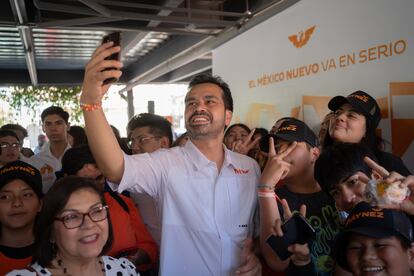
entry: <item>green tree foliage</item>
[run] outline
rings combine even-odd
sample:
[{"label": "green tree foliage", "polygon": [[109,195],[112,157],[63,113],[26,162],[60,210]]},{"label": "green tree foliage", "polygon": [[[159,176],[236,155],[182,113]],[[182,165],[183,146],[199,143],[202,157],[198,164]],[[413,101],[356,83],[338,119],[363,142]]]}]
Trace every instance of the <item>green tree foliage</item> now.
[{"label": "green tree foliage", "polygon": [[30,86],[11,86],[8,91],[4,90],[0,91],[0,97],[9,103],[11,107],[15,112],[15,116],[21,111],[22,107],[27,107],[32,116],[33,119],[39,118],[41,115],[36,113],[40,111],[38,107],[47,104],[59,106],[66,110],[70,115],[70,120],[73,122],[80,122],[82,117],[82,112],[79,106],[78,96],[81,90],[81,86],[75,86],[71,87],[67,86],[40,86],[36,87]]}]

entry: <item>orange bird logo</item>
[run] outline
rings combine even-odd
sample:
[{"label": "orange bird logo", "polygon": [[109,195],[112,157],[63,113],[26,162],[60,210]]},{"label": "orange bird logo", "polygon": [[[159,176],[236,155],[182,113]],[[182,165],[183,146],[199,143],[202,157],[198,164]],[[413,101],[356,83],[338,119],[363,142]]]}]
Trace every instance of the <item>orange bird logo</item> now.
[{"label": "orange bird logo", "polygon": [[304,32],[303,31],[299,32],[299,34],[292,35],[288,37],[289,39],[293,44],[296,48],[300,48],[306,45],[310,38],[316,27],[316,25],[311,27]]}]

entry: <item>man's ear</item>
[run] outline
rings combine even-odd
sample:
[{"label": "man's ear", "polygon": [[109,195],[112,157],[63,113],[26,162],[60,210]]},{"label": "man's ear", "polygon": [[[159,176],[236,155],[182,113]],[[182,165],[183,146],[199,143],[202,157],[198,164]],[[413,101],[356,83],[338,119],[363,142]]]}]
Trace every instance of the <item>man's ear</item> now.
[{"label": "man's ear", "polygon": [[229,110],[225,110],[225,125],[228,126],[229,126],[232,119],[233,112]]},{"label": "man's ear", "polygon": [[170,142],[169,138],[168,138],[164,136],[160,138],[160,144],[161,148],[169,148],[170,146]]},{"label": "man's ear", "polygon": [[320,154],[320,149],[318,147],[314,147],[310,149],[311,157],[311,162],[314,163],[315,163],[318,158]]}]

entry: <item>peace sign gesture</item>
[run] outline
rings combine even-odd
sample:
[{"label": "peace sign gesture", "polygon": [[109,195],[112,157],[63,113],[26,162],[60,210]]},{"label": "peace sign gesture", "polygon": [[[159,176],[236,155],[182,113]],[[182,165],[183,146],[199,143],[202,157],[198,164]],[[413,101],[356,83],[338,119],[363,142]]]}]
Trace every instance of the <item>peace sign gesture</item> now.
[{"label": "peace sign gesture", "polygon": [[285,178],[289,174],[291,164],[285,161],[284,162],[284,158],[290,154],[297,146],[297,142],[293,142],[287,149],[280,153],[276,153],[273,137],[269,137],[269,145],[268,160],[264,169],[262,173],[261,179],[261,183],[270,186],[275,186],[280,180]]},{"label": "peace sign gesture", "polygon": [[232,145],[231,150],[238,153],[245,155],[247,155],[249,151],[255,147],[258,143],[260,139],[260,137],[257,138],[252,141],[252,138],[255,132],[255,129],[252,129],[249,134],[245,140],[238,140],[233,142]]},{"label": "peace sign gesture", "polygon": [[364,161],[373,171],[373,173],[378,175],[381,180],[382,178],[386,184],[396,186],[401,189],[408,188],[410,191],[410,198],[407,200],[405,200],[398,204],[384,204],[379,207],[389,209],[395,209],[403,211],[411,215],[414,215],[414,205],[413,201],[414,197],[414,176],[412,175],[405,177],[398,173],[394,171],[390,173],[383,167],[378,164],[369,157],[365,157]]}]

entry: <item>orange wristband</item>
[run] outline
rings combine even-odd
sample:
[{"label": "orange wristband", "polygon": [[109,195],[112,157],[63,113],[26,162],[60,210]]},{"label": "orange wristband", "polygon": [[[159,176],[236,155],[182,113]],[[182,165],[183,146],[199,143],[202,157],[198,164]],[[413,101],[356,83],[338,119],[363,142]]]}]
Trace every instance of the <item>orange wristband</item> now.
[{"label": "orange wristband", "polygon": [[85,111],[92,111],[97,110],[102,108],[102,103],[94,104],[90,104],[82,103],[81,101],[80,105],[81,109]]}]

